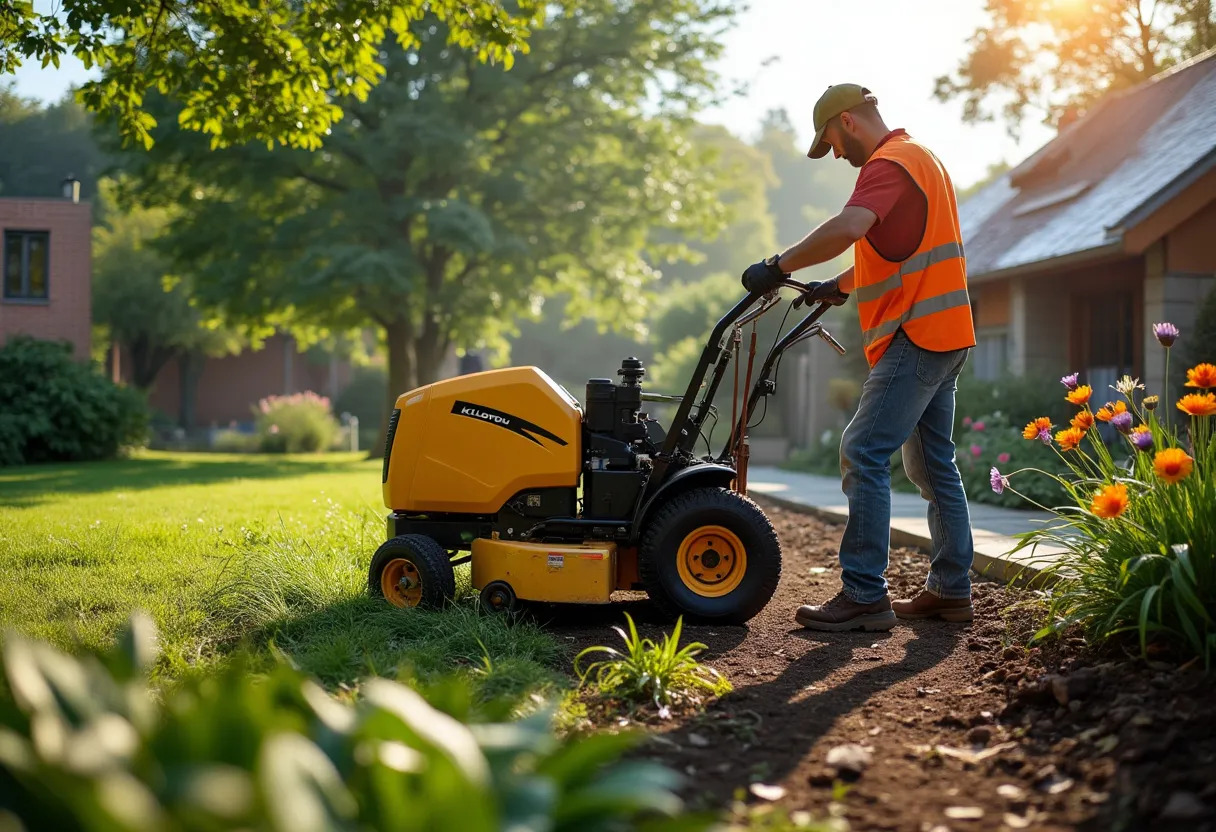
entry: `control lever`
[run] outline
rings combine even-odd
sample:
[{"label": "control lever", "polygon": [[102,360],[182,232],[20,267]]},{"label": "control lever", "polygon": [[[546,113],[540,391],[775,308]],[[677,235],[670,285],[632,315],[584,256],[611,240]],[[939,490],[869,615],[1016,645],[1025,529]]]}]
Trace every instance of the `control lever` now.
[{"label": "control lever", "polygon": [[830,345],[840,355],[845,355],[846,351],[845,347],[836,340],[826,329],[820,328],[817,334]]}]

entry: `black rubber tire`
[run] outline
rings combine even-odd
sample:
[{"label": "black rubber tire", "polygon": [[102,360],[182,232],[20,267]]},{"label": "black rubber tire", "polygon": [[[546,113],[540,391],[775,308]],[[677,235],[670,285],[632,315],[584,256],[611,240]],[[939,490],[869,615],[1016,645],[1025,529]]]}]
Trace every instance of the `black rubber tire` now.
[{"label": "black rubber tire", "polygon": [[[484,587],[480,594],[480,604],[484,612],[491,614],[509,613],[517,607],[517,600],[513,588],[504,581],[492,581]],[[495,606],[491,600],[492,596],[496,591],[502,593],[505,597],[505,603],[501,606]]]},{"label": "black rubber tire", "polygon": [[409,534],[391,538],[379,547],[372,559],[369,569],[368,582],[369,594],[373,597],[384,598],[381,588],[381,573],[392,560],[402,558],[411,561],[418,571],[422,581],[422,596],[417,608],[441,609],[453,599],[456,591],[454,570],[448,552],[433,539],[424,535]]},{"label": "black rubber tire", "polygon": [[[683,614],[685,620],[706,623],[743,624],[760,612],[774,596],[780,577],[782,554],[780,541],[770,521],[755,502],[740,494],[719,488],[701,488],[676,495],[651,516],[640,540],[639,565],[641,578],[653,602],[673,618]],[[680,545],[689,533],[704,525],[721,525],[737,535],[747,554],[747,567],[740,585],[721,597],[703,597],[687,587],[679,576],[676,560]]]}]

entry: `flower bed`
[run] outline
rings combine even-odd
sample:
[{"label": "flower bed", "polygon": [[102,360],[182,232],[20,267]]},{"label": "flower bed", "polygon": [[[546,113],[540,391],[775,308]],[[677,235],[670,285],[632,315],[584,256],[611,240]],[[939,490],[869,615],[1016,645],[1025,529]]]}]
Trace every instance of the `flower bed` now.
[{"label": "flower bed", "polygon": [[[1063,378],[1067,400],[1079,409],[1068,426],[1057,426],[1044,416],[1024,426],[1023,440],[1048,447],[1066,470],[1063,475],[1041,466],[1027,466],[1007,474],[994,465],[990,470],[990,488],[997,495],[1012,493],[1054,513],[1056,519],[1046,527],[1023,535],[1019,548],[1042,543],[1064,548],[1066,555],[1048,571],[1061,580],[1051,593],[1050,620],[1040,637],[1078,625],[1094,641],[1135,632],[1143,655],[1154,649],[1180,649],[1210,667],[1216,651],[1216,445],[1212,440],[1212,418],[1216,413],[1216,366],[1202,362],[1188,371],[1187,392],[1173,404],[1185,417],[1175,425],[1167,424],[1159,405],[1170,400],[1168,386],[1161,397],[1137,395],[1145,386],[1126,376],[1113,387],[1118,396],[1094,410],[1096,392],[1073,374]],[[1068,495],[1067,505],[1056,508],[1038,503],[1021,484],[1034,472],[1057,483]],[[1180,333],[1169,323],[1153,327],[1159,341],[1168,352]],[[1098,435],[1097,423],[1109,424],[1120,438],[1109,446]]]}]

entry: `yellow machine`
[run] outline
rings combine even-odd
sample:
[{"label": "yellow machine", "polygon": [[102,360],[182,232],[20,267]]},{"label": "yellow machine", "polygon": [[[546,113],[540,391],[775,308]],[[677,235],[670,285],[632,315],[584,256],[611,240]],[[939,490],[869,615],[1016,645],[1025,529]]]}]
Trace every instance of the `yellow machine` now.
[{"label": "yellow machine", "polygon": [[[519,601],[605,604],[616,590],[644,589],[663,610],[701,620],[742,623],[760,611],[775,592],[781,569],[781,548],[770,521],[745,493],[746,424],[758,401],[776,390],[770,378],[782,350],[815,334],[842,348],[816,322],[828,306],[819,304],[772,348],[743,403],[743,418],[734,423],[727,446],[718,457],[697,457],[693,451],[733,351],[737,360],[738,327],[772,308],[776,293],[748,296],[717,324],[684,397],[647,394],[640,383],[646,372],[637,358],[624,359],[618,373],[622,380],[592,379],[587,383],[585,406],[536,367],[517,367],[457,377],[404,393],[397,400],[389,422],[382,479],[389,539],[377,550],[369,569],[369,591],[400,607],[440,607],[455,595],[455,565],[471,561],[471,578],[487,610],[509,609]],[[679,405],[669,433],[642,410],[644,400]],[[804,292],[811,287],[786,281]]]}]

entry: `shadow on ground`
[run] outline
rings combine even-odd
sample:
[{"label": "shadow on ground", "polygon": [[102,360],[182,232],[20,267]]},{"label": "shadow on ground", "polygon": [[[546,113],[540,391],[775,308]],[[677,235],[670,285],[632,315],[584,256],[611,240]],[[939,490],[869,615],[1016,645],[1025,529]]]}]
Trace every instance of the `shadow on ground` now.
[{"label": "shadow on ground", "polygon": [[[770,681],[743,685],[714,704],[704,718],[690,721],[664,736],[678,747],[675,763],[682,769],[691,766],[698,772],[693,797],[716,803],[729,801],[732,794],[758,780],[780,784],[800,769],[806,770],[811,749],[845,717],[859,711],[889,689],[934,668],[952,655],[965,631],[933,625],[918,627],[906,642],[904,656],[897,662],[866,662],[872,646],[891,644],[893,633],[816,633],[799,629],[790,631],[785,638],[813,642],[809,648]],[[733,740],[738,747],[747,747],[745,766],[738,756],[722,756]],[[691,734],[713,737],[708,745]]]}]

